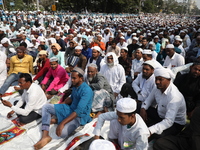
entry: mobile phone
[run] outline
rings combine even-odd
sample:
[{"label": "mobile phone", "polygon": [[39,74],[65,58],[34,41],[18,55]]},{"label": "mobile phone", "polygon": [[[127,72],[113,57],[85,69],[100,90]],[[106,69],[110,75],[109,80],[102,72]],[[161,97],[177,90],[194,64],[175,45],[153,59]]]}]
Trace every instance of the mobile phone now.
[{"label": "mobile phone", "polygon": [[0,100],[3,101],[2,97],[0,97]]}]

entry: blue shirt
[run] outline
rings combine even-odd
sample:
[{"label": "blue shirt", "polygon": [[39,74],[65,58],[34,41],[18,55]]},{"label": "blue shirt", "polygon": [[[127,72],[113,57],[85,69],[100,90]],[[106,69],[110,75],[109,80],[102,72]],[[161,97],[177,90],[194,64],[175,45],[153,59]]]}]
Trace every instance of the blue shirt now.
[{"label": "blue shirt", "polygon": [[92,57],[92,49],[91,48],[87,48],[87,50],[83,49],[82,48],[82,53],[87,59],[87,60]]},{"label": "blue shirt", "polygon": [[80,117],[80,123],[81,125],[85,125],[86,123],[91,121],[90,113],[91,109],[93,96],[93,92],[91,88],[84,82],[78,87],[73,87],[72,89],[71,100],[72,98],[72,103],[70,106],[66,104],[55,104],[54,106],[56,113],[57,118],[58,120],[58,124],[59,124],[72,113],[76,111],[77,117]]},{"label": "blue shirt", "polygon": [[160,43],[157,43],[155,44],[156,48],[155,50],[158,54],[160,51],[161,44]]}]

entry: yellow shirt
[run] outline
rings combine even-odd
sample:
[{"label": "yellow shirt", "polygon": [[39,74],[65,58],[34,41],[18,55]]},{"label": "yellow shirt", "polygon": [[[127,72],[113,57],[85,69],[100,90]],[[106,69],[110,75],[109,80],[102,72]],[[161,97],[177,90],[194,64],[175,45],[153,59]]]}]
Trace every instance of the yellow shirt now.
[{"label": "yellow shirt", "polygon": [[12,73],[18,74],[19,72],[24,73],[33,73],[31,74],[35,73],[33,71],[33,60],[32,56],[28,55],[25,54],[23,58],[21,59],[19,59],[17,55],[16,55],[12,57],[11,56],[10,63],[10,69],[8,73],[10,75]]}]

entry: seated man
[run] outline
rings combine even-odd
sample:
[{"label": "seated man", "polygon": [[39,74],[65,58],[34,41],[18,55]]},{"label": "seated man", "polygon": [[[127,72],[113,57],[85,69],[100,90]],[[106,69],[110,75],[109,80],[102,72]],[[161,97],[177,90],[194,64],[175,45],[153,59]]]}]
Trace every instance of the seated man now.
[{"label": "seated man", "polygon": [[99,46],[95,46],[93,47],[92,48],[92,56],[93,57],[89,58],[86,68],[87,68],[87,66],[91,63],[93,63],[97,65],[98,66],[98,70],[99,72],[103,64],[104,65],[105,64],[104,61],[103,57],[101,56],[102,52],[100,47]]},{"label": "seated man", "polygon": [[122,88],[120,94],[124,97],[128,97],[129,94],[131,97],[131,98],[139,100],[137,101],[139,102],[143,102],[149,95],[155,86],[155,77],[153,73],[154,73],[155,64],[154,63],[152,60],[148,60],[143,63],[143,69],[142,73],[140,73],[136,79],[132,82],[132,87],[131,84],[125,83]]},{"label": "seated man", "polygon": [[45,91],[50,91],[54,93],[57,93],[58,90],[65,85],[66,82],[68,81],[69,77],[64,68],[61,67],[58,63],[58,59],[56,57],[52,57],[51,59],[50,57],[50,66],[51,66],[46,75],[44,79],[41,84],[42,85],[42,89]]},{"label": "seated man", "polygon": [[82,46],[76,46],[75,49],[74,54],[71,56],[75,56],[79,57],[79,60],[77,66],[83,69],[84,70],[85,70],[87,62],[87,58],[82,54]]},{"label": "seated man", "polygon": [[174,45],[172,44],[168,44],[166,47],[165,51],[167,55],[164,62],[163,66],[168,68],[170,69],[174,67],[178,67],[183,65],[185,64],[185,60],[183,56],[175,52]]},{"label": "seated man", "polygon": [[112,89],[114,93],[114,96],[117,97],[121,90],[121,88],[126,81],[124,68],[119,64],[118,59],[115,53],[114,52],[110,52],[106,54],[105,59],[106,64],[105,64],[101,67],[100,74],[102,74],[107,79],[109,84],[110,84]]},{"label": "seated man", "polygon": [[187,111],[188,118],[192,118],[191,117],[195,108],[199,106],[200,106],[200,93],[199,88],[200,90],[200,62],[195,62],[190,68],[190,72],[176,77],[174,83],[177,87],[179,90],[183,95],[185,99]]},{"label": "seated man", "polygon": [[136,106],[136,102],[134,99],[128,98],[124,98],[117,101],[117,103],[116,108],[117,112],[108,112],[100,115],[98,118],[97,124],[93,132],[95,136],[94,139],[99,139],[100,133],[101,133],[101,129],[103,125],[106,120],[110,121],[110,130],[108,136],[109,139],[112,140],[115,145],[119,145],[120,149],[124,149],[129,148],[127,149],[147,150],[148,148],[148,143],[149,131],[146,125],[140,116],[136,112],[135,114]]},{"label": "seated man", "polygon": [[32,73],[33,75],[33,60],[32,56],[28,55],[25,54],[25,48],[23,46],[19,46],[21,47],[16,48],[17,53],[18,54],[12,57],[11,56],[10,63],[10,69],[8,73],[8,75],[9,75],[0,89],[0,97],[6,92],[9,87],[9,86],[13,85],[17,85],[18,83],[19,75],[22,73]]},{"label": "seated man", "polygon": [[33,80],[35,81],[36,80],[40,81],[38,82],[40,83],[44,78],[50,67],[50,63],[47,52],[48,51],[42,50],[39,52],[39,59],[37,63],[38,72],[36,76],[35,76]]},{"label": "seated man", "polygon": [[92,106],[92,111],[94,112],[107,111],[107,108],[111,107],[112,109],[114,99],[114,95],[112,89],[107,80],[104,76],[99,73],[98,72],[97,68],[98,68],[96,64],[91,63],[91,64],[88,65],[87,72],[87,76],[85,80],[94,92],[94,96]]},{"label": "seated man", "polygon": [[134,80],[140,72],[138,70],[142,65],[144,61],[143,62],[143,57],[142,56],[143,50],[140,48],[138,48],[134,53],[134,59],[132,61],[131,72],[132,80]]},{"label": "seated man", "polygon": [[[149,129],[151,136],[150,138],[159,138],[168,135],[175,135],[179,133],[183,128],[186,122],[186,110],[185,101],[183,96],[179,91],[177,88],[171,81],[174,77],[174,75],[171,71],[171,70],[163,68],[159,68],[161,69],[156,69],[154,72],[155,78],[155,82],[157,87],[154,88],[150,94],[142,104],[140,112],[141,117],[146,121],[148,121],[146,126],[150,126]],[[157,105],[157,108],[151,107],[150,107],[155,101]]]},{"label": "seated man", "polygon": [[0,89],[7,77],[7,68],[6,63],[7,57],[5,53],[4,55],[4,53],[0,51],[0,78],[1,76],[0,81]]},{"label": "seated man", "polygon": [[155,150],[192,150],[199,150],[200,148],[200,128],[200,107],[197,107],[194,111],[194,112],[191,118],[190,124],[183,130],[182,130],[180,134],[176,136],[170,135],[159,139],[154,143],[153,148]]},{"label": "seated man", "polygon": [[32,83],[32,78],[30,74],[26,73],[21,73],[19,77],[19,85],[21,89],[25,89],[24,90],[21,101],[20,99],[15,106],[10,103],[9,101],[3,100],[2,99],[2,103],[6,106],[10,107],[12,110],[12,111],[8,113],[7,117],[9,118],[12,117],[12,114],[15,113],[18,115],[20,124],[26,124],[31,122],[41,117],[41,110],[43,105],[46,104],[47,100],[47,99],[43,91],[40,86],[34,83]]},{"label": "seated man", "polygon": [[[86,123],[91,121],[90,115],[91,107],[92,103],[93,93],[90,87],[85,83],[83,79],[84,71],[80,68],[76,67],[72,72],[71,77],[72,84],[74,87],[73,86],[71,97],[70,97],[62,104],[46,104],[42,109],[42,137],[40,141],[34,145],[35,150],[36,149],[40,149],[50,142],[52,138],[49,135],[49,131],[50,123],[55,123],[57,122],[58,124],[56,131],[57,136],[66,137],[72,133],[77,127],[81,125],[85,125]],[[57,121],[55,119],[51,121],[51,115],[56,115],[57,119]]]}]

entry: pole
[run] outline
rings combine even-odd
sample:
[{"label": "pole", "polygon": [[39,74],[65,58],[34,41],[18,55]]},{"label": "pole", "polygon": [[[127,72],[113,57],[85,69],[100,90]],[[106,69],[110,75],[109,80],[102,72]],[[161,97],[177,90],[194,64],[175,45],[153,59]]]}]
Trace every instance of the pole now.
[{"label": "pole", "polygon": [[36,0],[37,11],[39,11],[39,0]]},{"label": "pole", "polygon": [[2,0],[2,5],[4,11],[5,6],[4,8],[4,0]]}]

